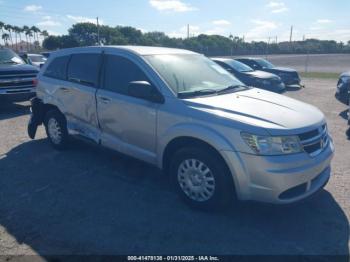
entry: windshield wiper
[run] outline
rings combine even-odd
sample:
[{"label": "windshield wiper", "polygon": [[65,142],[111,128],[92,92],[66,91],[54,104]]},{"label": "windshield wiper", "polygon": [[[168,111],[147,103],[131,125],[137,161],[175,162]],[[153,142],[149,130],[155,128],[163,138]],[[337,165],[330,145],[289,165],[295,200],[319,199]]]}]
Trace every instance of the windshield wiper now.
[{"label": "windshield wiper", "polygon": [[18,63],[12,60],[5,60],[0,62],[3,64],[18,64]]},{"label": "windshield wiper", "polygon": [[247,86],[241,85],[232,85],[230,86],[229,86],[225,88],[221,89],[217,91],[217,94],[222,94],[227,93],[233,91],[237,91],[237,89],[246,88],[247,88]]},{"label": "windshield wiper", "polygon": [[213,94],[217,94],[218,90],[212,89],[200,89],[202,90],[191,91],[183,92],[179,92],[178,95],[181,98],[191,97],[196,96],[200,96]]}]

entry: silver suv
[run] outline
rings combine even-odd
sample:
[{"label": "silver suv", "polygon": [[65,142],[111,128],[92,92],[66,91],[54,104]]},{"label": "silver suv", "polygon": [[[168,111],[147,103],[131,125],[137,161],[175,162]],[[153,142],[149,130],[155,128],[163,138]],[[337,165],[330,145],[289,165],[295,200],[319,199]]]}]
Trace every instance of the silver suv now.
[{"label": "silver suv", "polygon": [[53,53],[38,76],[37,98],[32,101],[32,117],[28,127],[29,135],[34,139],[37,126],[44,123],[50,143],[59,150],[68,146],[70,137],[82,138],[150,163],[162,169],[171,176],[178,191],[189,203],[198,207],[213,208],[225,205],[232,199],[251,200],[274,203],[291,203],[309,196],[325,186],[330,176],[330,163],[335,149],[328,133],[324,115],[313,106],[270,92],[245,86],[221,67],[202,55],[184,50],[153,47],[121,46],[66,49]]}]

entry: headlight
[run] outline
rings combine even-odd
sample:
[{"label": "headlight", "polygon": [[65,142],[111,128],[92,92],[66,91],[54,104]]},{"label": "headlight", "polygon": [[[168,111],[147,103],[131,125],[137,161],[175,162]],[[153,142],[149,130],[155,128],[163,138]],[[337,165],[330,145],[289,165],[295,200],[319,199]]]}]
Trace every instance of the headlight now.
[{"label": "headlight", "polygon": [[255,135],[243,132],[241,135],[246,144],[258,155],[278,155],[298,153],[302,152],[303,150],[302,146],[298,137],[296,136],[280,136],[282,137],[274,136],[263,136]]}]

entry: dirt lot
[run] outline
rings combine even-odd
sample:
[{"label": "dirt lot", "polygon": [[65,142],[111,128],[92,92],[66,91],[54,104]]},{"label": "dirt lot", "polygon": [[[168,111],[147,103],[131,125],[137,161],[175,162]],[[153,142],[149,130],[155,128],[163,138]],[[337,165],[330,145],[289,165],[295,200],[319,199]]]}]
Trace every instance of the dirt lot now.
[{"label": "dirt lot", "polygon": [[334,99],[336,80],[304,80],[307,88],[302,90],[290,90],[286,95],[311,103],[319,107],[327,117],[330,130],[335,142],[336,152],[333,164],[332,178],[326,188],[317,195],[307,201],[290,206],[274,206],[251,203],[242,203],[224,214],[211,214],[191,210],[172,191],[166,178],[157,170],[136,160],[121,156],[115,153],[77,142],[67,152],[58,152],[52,149],[45,139],[44,130],[40,129],[39,135],[35,141],[29,140],[26,134],[29,108],[26,104],[0,108],[0,254],[37,254],[43,257],[54,254],[237,254],[306,254],[325,255],[349,254],[350,184],[350,142],[346,137],[347,123],[345,119],[346,107]]}]

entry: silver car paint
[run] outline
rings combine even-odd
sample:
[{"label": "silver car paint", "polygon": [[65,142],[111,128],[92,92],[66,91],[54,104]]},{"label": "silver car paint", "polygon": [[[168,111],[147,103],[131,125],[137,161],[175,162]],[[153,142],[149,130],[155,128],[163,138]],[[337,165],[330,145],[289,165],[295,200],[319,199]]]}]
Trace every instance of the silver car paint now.
[{"label": "silver car paint", "polygon": [[[284,201],[279,199],[278,195],[285,190],[311,180],[320,174],[323,180],[329,179],[329,168],[334,149],[331,139],[327,147],[317,157],[312,157],[305,152],[297,154],[281,156],[258,156],[245,144],[240,135],[242,131],[262,135],[294,135],[313,130],[325,123],[324,115],[314,107],[287,97],[259,89],[251,89],[224,95],[193,98],[184,100],[178,99],[158,73],[147,62],[142,56],[154,54],[193,53],[185,50],[150,47],[90,47],[64,50],[52,53],[39,76],[39,83],[36,95],[46,103],[56,105],[67,118],[69,133],[82,135],[111,148],[163,168],[163,155],[167,145],[174,139],[181,137],[192,137],[208,143],[221,154],[231,171],[238,197],[244,200],[254,200],[277,203],[293,202],[313,193],[318,187],[311,188],[302,196]],[[94,91],[66,82],[45,77],[43,73],[54,57],[80,52],[103,52],[127,57],[139,66],[163,95],[165,99],[165,104],[156,104],[138,99],[121,95],[100,89],[96,90],[96,100],[94,100]],[[62,87],[71,89],[71,95],[63,92]]]}]

